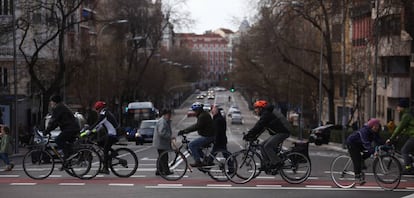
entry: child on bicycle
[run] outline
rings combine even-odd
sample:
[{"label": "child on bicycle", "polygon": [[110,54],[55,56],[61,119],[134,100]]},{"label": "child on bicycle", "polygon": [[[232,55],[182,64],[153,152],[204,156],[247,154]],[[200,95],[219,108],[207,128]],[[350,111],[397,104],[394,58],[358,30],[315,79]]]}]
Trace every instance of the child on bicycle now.
[{"label": "child on bicycle", "polygon": [[380,127],[381,129],[380,121],[375,118],[371,118],[363,127],[349,135],[346,142],[347,142],[348,153],[349,153],[353,163],[355,176],[355,179],[357,179],[361,185],[365,184],[365,179],[362,173],[362,169],[366,169],[365,165],[364,160],[371,156],[374,152],[374,148],[371,142],[375,142],[378,146],[384,143],[384,142],[379,135]]}]

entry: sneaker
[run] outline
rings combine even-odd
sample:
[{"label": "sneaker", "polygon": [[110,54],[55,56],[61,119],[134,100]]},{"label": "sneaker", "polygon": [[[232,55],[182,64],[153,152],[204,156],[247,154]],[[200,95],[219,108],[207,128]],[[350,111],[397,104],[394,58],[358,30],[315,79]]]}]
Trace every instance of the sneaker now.
[{"label": "sneaker", "polygon": [[364,185],[366,183],[365,178],[363,174],[356,174],[355,176],[355,180],[357,180],[359,184],[360,185]]},{"label": "sneaker", "polygon": [[190,166],[195,167],[202,167],[203,165],[204,164],[200,161],[196,161],[195,163],[191,164],[190,165]]},{"label": "sneaker", "polygon": [[13,169],[14,165],[15,164],[11,164],[8,166],[7,167],[4,171],[11,171]]},{"label": "sneaker", "polygon": [[102,168],[99,172],[99,173],[104,174],[109,174],[110,173],[108,168]]}]

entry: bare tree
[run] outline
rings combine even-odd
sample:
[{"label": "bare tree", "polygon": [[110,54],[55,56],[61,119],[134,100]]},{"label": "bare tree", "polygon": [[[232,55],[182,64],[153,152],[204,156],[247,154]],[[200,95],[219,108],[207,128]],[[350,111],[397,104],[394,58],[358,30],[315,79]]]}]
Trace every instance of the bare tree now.
[{"label": "bare tree", "polygon": [[49,1],[44,1],[30,0],[18,5],[23,14],[18,19],[18,24],[21,35],[19,46],[19,50],[23,56],[34,88],[38,90],[42,96],[43,101],[42,105],[43,113],[47,113],[48,103],[47,103],[49,96],[55,93],[61,93],[61,89],[71,81],[74,68],[73,65],[68,65],[66,59],[65,42],[66,34],[76,26],[85,21],[85,19],[78,18],[76,14],[84,0],[74,1],[63,0]]}]

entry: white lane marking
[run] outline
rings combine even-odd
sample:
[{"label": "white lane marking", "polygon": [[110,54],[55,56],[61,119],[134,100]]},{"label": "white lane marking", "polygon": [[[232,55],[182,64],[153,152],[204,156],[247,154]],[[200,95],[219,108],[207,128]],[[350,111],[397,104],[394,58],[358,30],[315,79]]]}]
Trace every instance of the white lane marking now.
[{"label": "white lane marking", "polygon": [[38,184],[36,183],[10,183],[10,185],[21,186],[32,186]]},{"label": "white lane marking", "polygon": [[233,185],[229,184],[208,184],[205,186],[210,187],[230,187]]},{"label": "white lane marking", "polygon": [[84,183],[60,183],[57,185],[66,186],[82,186],[86,184]]},{"label": "white lane marking", "polygon": [[148,176],[145,175],[133,175],[129,177],[136,178],[144,178]]},{"label": "white lane marking", "polygon": [[144,157],[139,160],[146,161],[155,161],[158,159],[156,158],[152,158]]},{"label": "white lane marking", "polygon": [[134,186],[134,184],[126,183],[109,183],[108,186],[114,186],[125,187],[129,187]]},{"label": "white lane marking", "polygon": [[332,186],[324,185],[305,185],[305,187],[312,188],[332,188]]},{"label": "white lane marking", "polygon": [[161,187],[181,187],[184,185],[182,184],[159,184],[156,186]]},{"label": "white lane marking", "polygon": [[0,178],[15,178],[20,177],[20,175],[0,175]]}]

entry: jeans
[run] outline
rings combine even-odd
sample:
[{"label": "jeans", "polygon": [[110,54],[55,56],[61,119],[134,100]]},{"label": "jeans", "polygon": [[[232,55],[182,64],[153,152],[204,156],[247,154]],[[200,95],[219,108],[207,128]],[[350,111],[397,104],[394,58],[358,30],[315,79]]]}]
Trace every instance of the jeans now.
[{"label": "jeans", "polygon": [[288,133],[278,133],[274,135],[273,135],[266,140],[262,143],[263,146],[261,151],[263,155],[263,159],[265,163],[268,162],[266,163],[276,164],[279,160],[278,154],[279,150],[279,145],[281,145],[285,139],[286,139],[290,136],[289,135]]},{"label": "jeans", "polygon": [[0,153],[0,159],[4,161],[6,165],[10,165],[10,161],[8,157],[8,153]]},{"label": "jeans", "polygon": [[348,153],[349,153],[353,163],[355,176],[361,174],[362,170],[362,165],[365,159],[369,158],[370,154],[368,153],[364,153],[362,156],[361,153],[362,152],[365,150],[363,146],[359,144],[349,144],[347,145],[348,149]]},{"label": "jeans", "polygon": [[189,148],[193,157],[196,162],[200,162],[202,157],[204,157],[202,151],[202,146],[203,146],[210,143],[214,141],[215,137],[207,137],[201,136],[193,140],[189,143]]},{"label": "jeans", "polygon": [[412,159],[409,155],[413,150],[414,152],[414,137],[410,137],[405,143],[401,149],[401,153],[403,157],[405,164],[405,166],[411,166],[412,164]]}]

